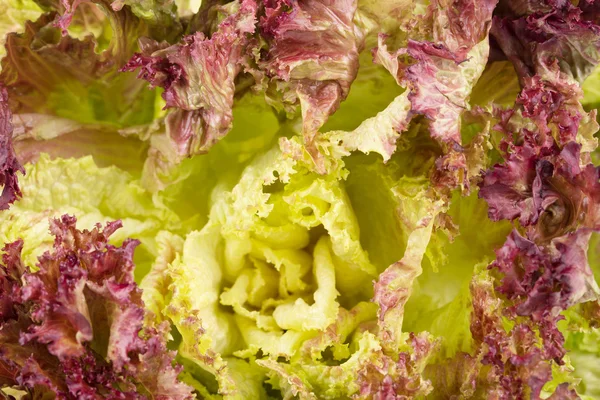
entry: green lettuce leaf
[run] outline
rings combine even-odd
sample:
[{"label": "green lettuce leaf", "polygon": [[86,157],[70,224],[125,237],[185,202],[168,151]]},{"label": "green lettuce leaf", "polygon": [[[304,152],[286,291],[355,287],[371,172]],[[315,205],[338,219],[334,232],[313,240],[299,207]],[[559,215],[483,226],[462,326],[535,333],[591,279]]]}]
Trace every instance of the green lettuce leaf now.
[{"label": "green lettuce leaf", "polygon": [[144,190],[138,181],[134,180],[129,174],[114,167],[98,168],[90,156],[79,159],[62,159],[50,160],[47,155],[42,154],[37,162],[26,166],[27,173],[20,181],[23,194],[23,198],[10,209],[0,215],[0,243],[10,243],[20,238],[24,239],[23,258],[29,265],[34,266],[38,257],[52,246],[53,239],[48,230],[48,219],[65,214],[77,215],[79,224],[82,228],[91,229],[96,223],[119,219],[123,221],[123,228],[115,233],[111,238],[111,242],[119,244],[128,237],[135,237],[141,241],[140,249],[134,254],[137,267],[135,272],[138,279],[147,272],[158,251],[155,237],[158,231],[165,229],[179,229],[178,217],[155,197]]},{"label": "green lettuce leaf", "polygon": [[[210,152],[190,159],[188,154],[183,154],[179,151],[186,146],[185,139],[179,136],[179,127],[169,115],[155,120],[150,124],[126,128],[119,131],[122,136],[141,139],[149,145],[148,154],[143,167],[142,180],[145,187],[154,192],[160,190],[165,191],[165,196],[180,203],[191,201],[185,194],[188,190],[201,190],[202,202],[208,198],[218,179],[229,180],[234,183],[243,169],[256,155],[272,147],[277,137],[283,135],[286,128],[262,97],[249,93],[236,99],[232,114],[234,125],[230,132],[212,148]],[[201,210],[195,209],[192,213],[208,215],[209,208],[205,202]],[[192,204],[179,204],[189,210]]]},{"label": "green lettuce leaf", "polygon": [[[239,392],[229,390],[233,374],[225,371],[229,368],[228,356],[236,355],[252,360],[259,349],[265,358],[294,357],[309,340],[317,340],[319,333],[328,331],[347,312],[341,305],[369,299],[372,294],[371,280],[376,276],[376,269],[361,245],[359,226],[342,182],[334,176],[320,176],[276,147],[250,163],[232,188],[226,181],[218,184],[212,195],[210,218],[202,230],[188,235],[179,255],[169,258],[168,266],[162,257],[141,285],[148,291],[150,308],[172,322],[181,334],[180,354],[192,360],[203,370],[212,372],[219,383],[219,393],[229,396],[240,396]],[[187,334],[190,314],[198,318],[197,331],[201,331],[200,339]],[[221,371],[207,363],[207,357],[225,365]],[[375,310],[370,304],[368,315],[373,319]],[[351,334],[351,327],[344,335]]]},{"label": "green lettuce leaf", "polygon": [[458,193],[454,193],[449,210],[446,215],[451,218],[454,229],[439,229],[434,233],[427,249],[423,263],[423,274],[419,276],[414,284],[414,291],[407,303],[403,330],[419,332],[424,331],[442,339],[440,356],[444,358],[451,357],[458,351],[472,351],[470,325],[472,308],[471,304],[470,285],[472,278],[476,271],[488,265],[495,257],[494,250],[502,244],[512,227],[506,222],[493,222],[487,219],[488,205],[474,193],[467,197],[461,197]]},{"label": "green lettuce leaf", "polygon": [[0,7],[0,58],[5,56],[6,52],[4,45],[6,39],[6,35],[11,32],[21,32],[26,21],[36,20],[43,10],[32,0],[8,0],[1,2]]},{"label": "green lettuce leaf", "polygon": [[597,107],[600,103],[600,67],[596,67],[593,71],[585,80],[582,84],[582,88],[584,93],[584,96],[581,102],[587,108],[593,108]]},{"label": "green lettuce leaf", "polygon": [[[571,371],[563,380],[569,379],[577,383],[577,392],[586,400],[596,398],[600,393],[600,383],[597,364],[595,360],[600,356],[600,331],[599,327],[600,321],[600,304],[597,300],[577,305],[563,313],[565,318],[561,323],[561,330],[565,337],[565,347],[568,351],[567,355],[570,362]],[[597,244],[593,242],[589,245],[592,252]],[[590,256],[590,264],[593,264],[593,258]]]}]

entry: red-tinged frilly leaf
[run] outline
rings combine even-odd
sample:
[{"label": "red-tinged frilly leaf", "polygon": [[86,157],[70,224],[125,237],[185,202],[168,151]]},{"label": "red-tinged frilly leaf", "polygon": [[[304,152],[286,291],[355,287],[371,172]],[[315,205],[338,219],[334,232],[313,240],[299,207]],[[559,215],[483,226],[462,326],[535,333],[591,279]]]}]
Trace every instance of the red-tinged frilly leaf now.
[{"label": "red-tinged frilly leaf", "polygon": [[3,249],[4,253],[2,256],[2,264],[6,266],[0,275],[0,293],[3,293],[0,297],[0,323],[16,317],[14,306],[15,300],[19,298],[20,290],[20,278],[26,270],[21,261],[20,257],[23,245],[23,241],[18,241],[7,245]]},{"label": "red-tinged frilly leaf", "polygon": [[[475,278],[471,285],[473,310],[471,318],[471,332],[476,350],[476,357],[481,360],[475,395],[484,398],[501,400],[530,398],[539,400],[543,385],[552,379],[552,363],[560,360],[564,354],[563,343],[564,339],[556,327],[556,319],[546,319],[537,324],[526,321],[513,321],[513,326],[508,328],[504,324],[502,312],[503,301],[495,295],[492,280],[479,280]],[[574,392],[565,384],[558,387],[552,398],[562,398],[561,395],[569,395],[564,399],[573,398]]]},{"label": "red-tinged frilly leaf", "polygon": [[597,24],[600,23],[600,2],[597,0],[585,0],[579,2],[578,6],[582,11],[582,17],[586,20],[591,21]]},{"label": "red-tinged frilly leaf", "polygon": [[358,66],[358,48],[360,43],[352,21],[356,10],[356,3],[351,0],[329,0],[325,1],[303,0],[267,0],[265,4],[265,16],[259,21],[262,33],[269,43],[268,54],[264,57],[263,66],[269,75],[286,81],[307,79],[313,81],[332,81],[338,84],[344,94],[348,93],[351,84],[355,77]]},{"label": "red-tinged frilly leaf", "polygon": [[484,69],[487,62],[489,51],[487,36],[491,25],[492,15],[497,0],[474,1],[470,0],[457,0],[448,2],[432,1],[429,7],[427,13],[416,21],[416,26],[424,31],[413,34],[405,45],[396,51],[388,50],[385,36],[380,36],[378,49],[375,54],[375,61],[383,65],[395,76],[398,83],[409,90],[409,99],[411,103],[411,116],[415,114],[424,115],[430,122],[430,135],[442,144],[447,155],[437,163],[438,171],[436,181],[442,186],[454,187],[459,186],[469,186],[468,163],[461,138],[461,116],[469,107],[468,101],[471,91]]},{"label": "red-tinged frilly leaf", "polygon": [[269,78],[289,83],[285,90],[291,94],[283,94],[283,98],[292,103],[299,102],[302,108],[303,124],[303,132],[307,143],[311,144],[319,129],[347,96],[358,71],[358,54],[362,45],[362,37],[353,21],[357,6],[356,0],[267,0],[265,4],[265,15],[260,21],[261,32],[268,44],[266,55],[259,64]]},{"label": "red-tinged frilly leaf", "polygon": [[498,291],[506,295],[508,299],[515,300],[515,310],[518,315],[532,316],[536,320],[541,320],[547,316],[556,317],[558,313],[576,304],[596,299],[600,291],[587,261],[587,250],[591,231],[582,229],[571,234],[555,239],[545,248],[540,247],[515,231],[510,234],[505,244],[496,252],[497,258],[492,267],[496,268],[503,274],[502,283]]},{"label": "red-tinged frilly leaf", "polygon": [[411,102],[413,112],[424,115],[432,121],[430,129],[432,137],[445,142],[452,141],[460,144],[460,113],[464,110],[468,94],[460,90],[470,83],[465,81],[459,65],[466,60],[453,51],[442,45],[425,42],[423,43],[412,41],[408,43],[407,52],[416,62],[405,70],[404,76],[411,91],[409,98]]},{"label": "red-tinged frilly leaf", "polygon": [[[596,148],[597,142],[592,136],[597,130],[598,126],[595,119],[596,111],[586,113],[580,103],[584,95],[578,83],[558,78],[551,81],[536,76],[523,78],[523,88],[516,101],[516,108],[522,109],[522,115],[532,121],[537,129],[531,132],[524,132],[525,134],[536,138],[539,143],[549,147],[555,142],[562,146],[572,141],[578,141],[585,145],[584,151],[588,152]],[[554,75],[560,74],[556,69]]]},{"label": "red-tinged frilly leaf", "polygon": [[[38,304],[31,311],[31,317],[38,323],[21,336],[24,343],[34,340],[48,345],[49,351],[60,359],[81,356],[85,351],[84,343],[92,342],[94,338],[93,323],[98,321],[98,326],[110,329],[111,323],[118,322],[118,318],[122,312],[139,315],[128,323],[138,332],[142,326],[141,317],[143,313],[138,302],[132,301],[140,296],[133,280],[133,251],[137,245],[138,241],[126,241],[121,248],[115,248],[107,244],[108,237],[121,226],[120,222],[110,222],[102,232],[99,227],[89,232],[76,230],[74,218],[65,216],[60,220],[52,221],[50,230],[55,237],[54,251],[41,256],[39,260],[39,272],[35,274],[28,274],[24,276],[26,283],[23,289],[22,302],[30,301]],[[96,342],[103,336],[109,337],[110,331],[96,332]],[[113,360],[118,367],[124,362],[117,357]],[[135,308],[141,311],[134,313]]]},{"label": "red-tinged frilly leaf", "polygon": [[497,10],[497,14],[518,17],[525,16],[536,13],[546,13],[558,9],[559,10],[572,5],[569,0],[500,0]]},{"label": "red-tinged frilly leaf", "polygon": [[0,186],[1,190],[0,195],[0,210],[5,210],[17,199],[22,195],[18,185],[17,172],[25,173],[25,171],[18,161],[14,152],[12,141],[13,126],[11,121],[12,115],[8,102],[8,94],[6,88],[0,85]]},{"label": "red-tinged frilly leaf", "polygon": [[53,250],[45,253],[39,258],[38,271],[32,273],[19,259],[22,242],[6,245],[0,270],[1,307],[0,330],[0,370],[5,370],[5,383],[32,393],[43,389],[65,399],[86,398],[130,398],[185,399],[192,398],[191,389],[177,381],[179,370],[172,365],[174,355],[167,351],[164,341],[167,327],[143,328],[144,311],[141,293],[133,279],[133,253],[138,241],[127,240],[119,248],[107,243],[110,235],[122,225],[119,221],[108,223],[103,230],[98,224],[92,231],[76,229],[75,218],[66,215],[51,222],[50,231],[56,237]]},{"label": "red-tinged frilly leaf", "polygon": [[559,152],[556,147],[551,148],[541,147],[536,148],[528,144],[514,147],[504,164],[497,165],[485,173],[481,186],[480,196],[487,200],[489,207],[489,217],[493,220],[518,219],[521,225],[527,227],[528,237],[537,242],[546,242],[582,227],[593,229],[600,227],[600,170],[591,164],[582,167],[579,163],[581,146],[572,141]]},{"label": "red-tinged frilly leaf", "polygon": [[[487,273],[476,275],[471,282],[470,289],[472,304],[470,331],[473,339],[472,346],[468,353],[460,352],[438,364],[429,364],[425,372],[425,377],[431,380],[438,393],[442,393],[448,398],[490,399],[497,400],[522,399],[539,399],[544,385],[553,378],[553,367],[560,366],[564,355],[564,340],[556,326],[557,319],[549,318],[536,322],[505,313],[506,301],[498,296],[493,287],[494,280]],[[576,393],[565,384],[558,387],[551,398],[556,399],[565,394],[571,396]]]},{"label": "red-tinged frilly leaf", "polygon": [[[409,40],[406,48],[400,49],[396,54],[390,54],[383,43],[384,37],[380,37],[380,46],[375,57],[386,67],[395,66],[390,72],[395,76],[400,84],[406,85],[411,92],[412,109],[414,113],[422,114],[432,121],[431,132],[432,136],[443,142],[455,142],[460,144],[460,125],[459,117],[462,111],[467,108],[466,101],[474,84],[482,71],[487,61],[487,35],[491,25],[492,12],[496,4],[496,0],[475,1],[469,0],[457,0],[443,4],[438,1],[432,2],[426,15],[421,22],[431,26],[431,32],[421,41]],[[407,53],[413,60],[409,65],[391,61],[391,57],[396,58]],[[468,54],[482,41],[486,42],[479,54]]]},{"label": "red-tinged frilly leaf", "polygon": [[[518,8],[517,16],[526,11],[533,13],[515,18],[511,12],[508,17],[494,17],[491,33],[508,59],[512,62],[518,75],[522,90],[517,100],[517,107],[522,108],[524,116],[531,118],[545,141],[555,141],[562,146],[575,139],[585,144],[583,151],[587,152],[595,149],[596,141],[591,135],[597,130],[594,115],[585,112],[580,103],[584,93],[579,86],[600,62],[600,29],[595,20],[585,20],[589,15],[567,1],[541,1],[536,4],[531,1],[525,9]],[[508,2],[508,8],[513,8],[515,2]],[[580,2],[582,6],[587,2]]]},{"label": "red-tinged frilly leaf", "polygon": [[250,36],[255,30],[257,3],[253,0],[246,0],[241,3],[239,10],[222,21],[217,31],[209,38],[200,32],[184,37],[180,44],[169,46],[148,40],[141,41],[140,46],[142,52],[137,54],[123,67],[121,71],[133,71],[140,68],[139,77],[148,81],[153,86],[159,86],[165,89],[163,95],[167,107],[178,108],[170,114],[168,124],[177,126],[172,130],[169,139],[177,155],[180,159],[206,151],[229,132],[232,125],[232,112],[235,90],[235,80],[245,63],[244,58],[248,57],[246,50],[250,43]]},{"label": "red-tinged frilly leaf", "polygon": [[[466,60],[468,54],[477,44],[486,39],[491,26],[492,16],[497,0],[476,1],[470,0],[459,0],[445,1],[435,0],[429,6],[425,15],[418,17],[413,23],[416,27],[415,31],[410,35],[419,46],[430,46],[429,52],[433,56],[440,57],[446,60],[453,60],[455,64]],[[396,78],[399,84],[402,83],[405,71],[408,66],[401,62],[396,58],[405,54],[410,40],[405,48],[401,48],[394,53],[389,51],[385,43],[387,38],[385,35],[380,35],[379,44],[375,56],[376,61],[381,62]]]},{"label": "red-tinged frilly leaf", "polygon": [[[433,138],[446,145],[448,153],[458,153],[443,161],[438,165],[453,171],[465,170],[467,161],[461,150],[462,141],[460,132],[461,115],[468,107],[467,102],[471,89],[479,77],[487,60],[487,42],[485,48],[472,54],[468,53],[477,43],[460,36],[452,38],[449,34],[445,44],[441,37],[434,43],[409,41],[407,52],[416,62],[407,68],[404,74],[404,79],[410,91],[411,110],[415,113],[425,115],[430,121],[430,133]],[[480,18],[476,20],[460,19],[448,19],[461,26],[480,27],[480,35],[475,39],[482,40],[487,34],[491,14],[495,1],[464,3],[466,9],[482,7],[487,13],[474,13],[469,15]],[[457,176],[455,184],[460,184],[464,178]]]},{"label": "red-tinged frilly leaf", "polygon": [[437,343],[425,333],[417,334],[411,333],[407,343],[411,350],[400,352],[393,357],[387,355],[382,351],[372,360],[358,361],[361,365],[358,370],[357,381],[360,387],[358,398],[362,399],[397,400],[413,398],[428,395],[433,389],[431,382],[421,376],[431,354],[436,350]]},{"label": "red-tinged frilly leaf", "polygon": [[[512,61],[518,74],[521,79],[538,74],[543,78],[556,61],[562,72],[569,75],[581,83],[592,71],[599,61],[600,39],[600,27],[592,20],[587,20],[581,9],[566,1],[538,1],[534,8],[530,6],[527,14],[515,18],[511,16],[494,18],[492,33],[507,57]],[[587,2],[581,1],[581,5]]]}]

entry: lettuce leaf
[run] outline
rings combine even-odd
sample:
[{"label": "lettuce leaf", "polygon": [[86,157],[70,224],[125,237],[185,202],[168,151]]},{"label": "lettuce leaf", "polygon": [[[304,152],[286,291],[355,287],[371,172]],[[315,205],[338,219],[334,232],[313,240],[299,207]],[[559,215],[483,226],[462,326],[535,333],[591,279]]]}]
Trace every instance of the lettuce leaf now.
[{"label": "lettuce leaf", "polygon": [[152,87],[157,86],[164,88],[162,96],[165,101],[165,107],[176,107],[175,111],[167,115],[165,123],[170,126],[176,125],[175,132],[177,136],[171,138],[176,142],[173,150],[179,159],[206,151],[231,130],[232,118],[232,111],[235,89],[234,81],[241,72],[247,56],[245,48],[251,44],[247,36],[255,31],[254,22],[257,4],[248,1],[243,3],[239,10],[224,20],[212,37],[208,38],[201,32],[186,36],[180,44],[167,47],[165,43],[147,40],[141,43],[141,53],[136,53],[120,71],[133,71],[140,68],[139,77],[149,81]]},{"label": "lettuce leaf", "polygon": [[[339,302],[354,302],[357,298],[368,299],[371,292],[368,276],[375,277],[376,271],[359,242],[359,228],[343,186],[335,178],[318,176],[276,148],[255,160],[245,169],[236,185],[228,191],[223,184],[215,188],[209,221],[201,231],[188,235],[181,253],[164,269],[157,263],[142,285],[164,304],[161,318],[169,318],[180,331],[186,331],[187,315],[191,312],[200,319],[203,345],[195,353],[179,350],[216,375],[222,394],[230,393],[225,381],[233,377],[206,364],[206,357],[218,358],[227,365],[226,357],[235,354],[248,357],[260,349],[264,355],[292,357],[303,343],[336,322],[342,310]],[[161,270],[169,285],[158,284],[153,277],[159,277]],[[182,346],[187,346],[186,337],[183,333]],[[222,305],[232,307],[225,312]]]},{"label": "lettuce leaf", "polygon": [[88,397],[167,397],[178,399],[193,399],[191,388],[176,379],[181,367],[173,367],[173,353],[166,349],[164,335],[165,325],[143,328],[144,310],[139,291],[133,279],[133,252],[139,242],[127,239],[119,248],[108,244],[108,237],[122,225],[119,221],[107,223],[103,230],[99,223],[91,230],[77,230],[74,217],[66,215],[50,221],[50,230],[54,238],[54,246],[39,257],[35,273],[20,257],[23,244],[23,239],[6,245],[0,266],[0,286],[3,291],[0,313],[0,367],[3,372],[0,384],[24,393],[32,398],[59,396],[65,398]]},{"label": "lettuce leaf", "polygon": [[37,163],[26,166],[28,172],[21,181],[23,198],[9,210],[0,214],[0,242],[7,244],[20,238],[24,239],[22,256],[27,265],[35,268],[37,258],[45,251],[51,248],[53,240],[47,229],[48,219],[68,213],[78,215],[80,227],[92,228],[96,223],[119,219],[123,222],[123,228],[112,236],[113,243],[118,244],[127,238],[133,236],[139,239],[142,244],[136,255],[136,277],[141,277],[147,272],[154,257],[157,253],[155,234],[162,229],[178,229],[178,217],[156,198],[152,198],[130,175],[114,167],[98,168],[89,156],[81,159],[51,160],[45,155],[41,155]]},{"label": "lettuce leaf", "polygon": [[12,114],[8,105],[8,100],[6,88],[0,86],[0,184],[2,187],[2,192],[0,192],[0,210],[6,210],[17,198],[21,196],[21,192],[18,183],[17,172],[23,173],[23,168],[19,162],[14,152],[12,136],[13,135]]},{"label": "lettuce leaf", "polygon": [[6,53],[4,45],[6,39],[6,35],[11,32],[15,32],[22,31],[25,22],[29,20],[35,20],[42,13],[42,9],[32,0],[10,0],[2,3],[0,10],[2,16],[0,19],[0,57],[4,57]]},{"label": "lettuce leaf", "polygon": [[121,12],[109,14],[109,20],[117,29],[107,49],[96,53],[96,39],[92,36],[86,36],[81,39],[68,36],[61,36],[59,28],[54,27],[55,13],[46,13],[34,22],[26,22],[27,29],[23,34],[10,33],[6,39],[7,56],[3,58],[0,79],[8,89],[12,110],[15,114],[38,113],[49,114],[90,124],[99,124],[119,127],[150,122],[153,117],[153,110],[147,106],[154,102],[154,94],[146,90],[142,82],[137,81],[134,74],[118,74],[117,70],[128,58],[136,47],[135,36],[144,34],[144,25],[132,18],[126,9]]}]

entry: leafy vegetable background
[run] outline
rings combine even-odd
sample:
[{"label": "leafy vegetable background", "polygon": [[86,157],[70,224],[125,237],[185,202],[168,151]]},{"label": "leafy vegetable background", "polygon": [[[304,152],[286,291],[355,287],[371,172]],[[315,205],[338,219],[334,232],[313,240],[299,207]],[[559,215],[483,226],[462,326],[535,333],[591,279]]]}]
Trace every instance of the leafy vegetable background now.
[{"label": "leafy vegetable background", "polygon": [[597,110],[600,101],[600,2],[593,0],[114,0],[0,0],[1,65],[0,101],[0,398],[30,399],[579,399],[600,399],[600,181]]}]

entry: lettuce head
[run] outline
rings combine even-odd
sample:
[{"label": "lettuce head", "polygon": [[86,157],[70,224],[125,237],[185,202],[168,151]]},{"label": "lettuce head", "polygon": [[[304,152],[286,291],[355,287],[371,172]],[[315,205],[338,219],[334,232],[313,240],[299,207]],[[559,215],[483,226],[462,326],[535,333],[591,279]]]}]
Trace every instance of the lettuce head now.
[{"label": "lettuce head", "polygon": [[0,399],[260,399],[386,399],[600,399],[600,158],[597,111],[600,101],[600,2],[592,0],[234,0],[212,1],[122,0],[0,0]]}]

